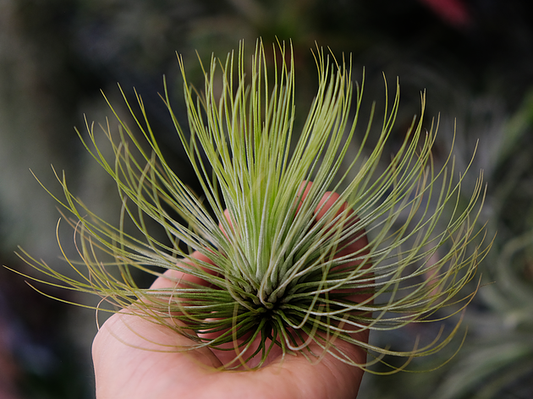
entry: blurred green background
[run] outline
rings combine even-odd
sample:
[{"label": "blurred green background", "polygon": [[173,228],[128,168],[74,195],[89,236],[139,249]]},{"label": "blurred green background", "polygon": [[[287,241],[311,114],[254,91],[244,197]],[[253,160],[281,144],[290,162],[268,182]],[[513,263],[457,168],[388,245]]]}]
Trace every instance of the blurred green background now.
[{"label": "blurred green background", "polygon": [[[101,88],[120,109],[118,81],[130,96],[134,85],[143,97],[159,138],[173,158],[181,176],[194,188],[194,182],[157,92],[161,92],[164,73],[175,91],[176,110],[180,110],[178,74],[175,52],[182,54],[192,81],[201,82],[195,50],[206,61],[212,52],[223,57],[243,39],[252,47],[259,36],[268,44],[276,39],[293,41],[297,74],[298,110],[305,112],[316,86],[316,70],[310,50],[317,44],[330,47],[336,55],[352,53],[355,78],[359,80],[364,66],[366,70],[366,104],[383,99],[383,71],[391,83],[400,75],[402,94],[397,142],[402,141],[401,130],[420,109],[420,90],[428,89],[427,121],[440,114],[441,121],[435,153],[437,160],[448,153],[456,123],[456,156],[459,170],[467,166],[478,139],[479,144],[471,175],[465,184],[465,196],[474,182],[476,169],[483,169],[489,186],[481,223],[487,222],[490,237],[497,232],[492,251],[479,269],[483,285],[466,313],[463,324],[469,331],[461,352],[445,365],[432,373],[403,373],[386,377],[366,376],[359,398],[533,398],[533,98],[533,2],[524,0],[81,0],[0,0],[0,263],[30,273],[14,254],[17,245],[61,268],[67,268],[59,258],[54,228],[59,216],[56,205],[33,178],[29,168],[54,192],[59,191],[49,164],[66,171],[70,187],[100,214],[116,219],[117,200],[112,183],[82,149],[73,127],[84,128],[83,114],[101,124],[110,113],[100,93]],[[94,312],[48,299],[32,290],[21,277],[2,269],[0,273],[0,399],[94,398],[94,388],[89,347],[96,330]],[[372,337],[401,349],[406,335],[426,334],[424,326],[413,326],[411,330]],[[435,358],[412,363],[412,369],[426,369],[450,357],[457,344]],[[95,304],[94,300],[47,288],[47,292],[69,300]],[[68,229],[60,231],[65,243],[72,242]]]}]

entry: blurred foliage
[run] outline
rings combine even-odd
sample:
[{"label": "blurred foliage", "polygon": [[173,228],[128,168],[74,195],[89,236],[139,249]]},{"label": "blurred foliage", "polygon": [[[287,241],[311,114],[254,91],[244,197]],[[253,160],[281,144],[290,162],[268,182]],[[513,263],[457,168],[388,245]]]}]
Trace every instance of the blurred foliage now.
[{"label": "blurred foliage", "polygon": [[[353,53],[355,77],[366,67],[366,99],[383,99],[382,70],[392,82],[397,75],[401,77],[402,97],[398,126],[407,126],[419,109],[419,90],[428,89],[428,116],[441,115],[436,161],[448,151],[455,126],[458,170],[464,168],[478,139],[480,143],[473,168],[484,168],[489,187],[483,218],[496,236],[492,252],[482,266],[483,286],[464,318],[469,331],[462,350],[453,360],[435,372],[366,378],[360,397],[401,398],[528,398],[533,396],[530,380],[533,373],[533,204],[533,3],[527,0],[402,0],[152,0],[4,0],[0,2],[0,250],[1,263],[18,267],[12,252],[18,244],[50,261],[58,256],[53,229],[59,213],[28,171],[30,167],[48,187],[55,187],[49,164],[65,170],[72,189],[104,217],[115,215],[117,205],[113,186],[83,152],[72,126],[83,127],[83,113],[100,124],[108,112],[99,92],[102,88],[115,104],[120,104],[116,81],[128,90],[134,85],[144,98],[156,130],[186,182],[196,187],[176,140],[157,93],[162,91],[162,74],[175,86],[175,109],[179,109],[180,90],[175,52],[183,54],[191,80],[200,78],[195,50],[206,60],[212,52],[223,55],[244,38],[251,47],[260,35],[265,42],[291,39],[296,53],[298,107],[306,108],[316,87],[315,67],[310,51],[315,42],[332,48],[335,54]],[[92,398],[90,345],[95,329],[91,312],[67,307],[37,295],[18,278],[4,271],[0,271],[0,374],[11,377],[0,379],[0,396],[8,398]],[[375,338],[401,344],[401,334]],[[432,364],[414,363],[413,368],[429,368],[443,359],[435,359]],[[403,333],[424,334],[418,327]]]}]

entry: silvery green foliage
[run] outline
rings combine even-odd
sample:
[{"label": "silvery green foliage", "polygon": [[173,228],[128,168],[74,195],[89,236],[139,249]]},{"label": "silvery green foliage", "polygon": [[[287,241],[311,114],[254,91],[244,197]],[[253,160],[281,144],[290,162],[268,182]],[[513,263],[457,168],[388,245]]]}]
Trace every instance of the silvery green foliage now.
[{"label": "silvery green foliage", "polygon": [[[376,145],[367,149],[376,110],[372,107],[368,125],[358,126],[364,86],[352,83],[351,64],[327,55],[319,47],[315,53],[318,70],[318,91],[301,128],[295,129],[293,54],[282,44],[274,46],[273,57],[268,56],[259,41],[248,68],[243,46],[222,61],[214,57],[205,69],[205,87],[197,91],[189,85],[180,59],[189,129],[179,126],[167,93],[163,97],[181,142],[204,191],[199,195],[193,193],[170,167],[151,129],[142,99],[138,96],[139,113],[128,103],[135,124],[132,128],[115,114],[122,126],[118,142],[108,126],[103,129],[115,156],[110,161],[101,152],[93,126],[88,124],[89,139],[84,146],[115,181],[123,205],[119,227],[98,217],[68,189],[65,175],[58,175],[66,199],[57,199],[71,215],[81,261],[67,260],[80,276],[74,280],[22,251],[21,257],[66,288],[97,294],[120,309],[126,308],[189,337],[197,344],[177,351],[205,347],[235,350],[235,360],[225,367],[237,367],[255,357],[260,367],[274,346],[280,347],[283,354],[299,353],[314,361],[326,353],[357,367],[367,368],[387,355],[403,357],[407,366],[411,358],[435,353],[450,341],[457,329],[420,346],[415,342],[411,350],[397,351],[370,344],[359,338],[368,332],[398,329],[410,323],[427,322],[457,314],[475,294],[475,288],[460,292],[474,277],[478,264],[490,247],[483,244],[483,231],[476,224],[485,190],[480,175],[467,202],[460,201],[462,174],[457,178],[451,155],[443,168],[435,171],[431,159],[437,125],[425,132],[422,117],[413,120],[402,145],[382,169],[385,145],[391,134],[399,105],[399,86],[390,104],[388,93]],[[158,267],[178,274],[174,288],[152,290],[138,287],[130,271],[135,268],[160,277]],[[362,347],[369,354],[368,363],[357,362],[337,344],[338,340]],[[165,231],[168,240],[157,240],[146,225],[148,220],[157,222]],[[143,235],[142,240],[126,233],[122,225],[129,219]],[[357,153],[347,151],[355,144]],[[422,94],[422,115],[426,103]],[[139,131],[144,142],[137,141]]]}]

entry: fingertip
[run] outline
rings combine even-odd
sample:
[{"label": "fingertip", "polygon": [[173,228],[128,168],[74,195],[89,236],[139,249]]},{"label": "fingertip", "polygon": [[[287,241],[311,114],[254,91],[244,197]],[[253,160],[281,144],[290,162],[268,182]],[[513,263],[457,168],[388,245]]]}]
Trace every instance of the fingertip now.
[{"label": "fingertip", "polygon": [[[183,283],[190,283],[204,285],[206,284],[204,280],[196,276],[178,270],[168,269],[156,279],[150,287],[150,289],[159,289],[174,288]],[[200,267],[192,259],[205,263],[213,265],[213,263],[209,257],[199,251],[195,251],[190,255],[190,259],[186,258],[181,259],[176,262],[178,264],[184,265],[190,268],[196,268]],[[203,271],[207,269],[202,267]]]},{"label": "fingertip", "polygon": [[[323,196],[315,210],[315,216],[317,220],[321,219],[329,210],[332,207],[336,204],[340,197],[336,192],[328,191]],[[345,202],[339,210],[335,216],[336,216],[346,208],[347,204]]]},{"label": "fingertip", "polygon": [[298,192],[298,196],[300,196],[302,200],[306,197],[311,188],[311,187],[313,184],[313,182],[311,181],[304,180],[300,185]]},{"label": "fingertip", "polygon": [[300,210],[303,204],[304,199],[306,198],[313,184],[313,182],[309,181],[303,181],[300,185],[297,196],[298,202],[297,209],[296,207],[296,212],[297,214]]},{"label": "fingertip", "polygon": [[[228,226],[232,231],[234,228],[232,220],[230,213],[228,209],[225,209],[223,212],[225,218]],[[229,238],[226,229],[224,228],[224,224],[221,220],[219,223],[219,228],[222,232],[226,238]]]}]

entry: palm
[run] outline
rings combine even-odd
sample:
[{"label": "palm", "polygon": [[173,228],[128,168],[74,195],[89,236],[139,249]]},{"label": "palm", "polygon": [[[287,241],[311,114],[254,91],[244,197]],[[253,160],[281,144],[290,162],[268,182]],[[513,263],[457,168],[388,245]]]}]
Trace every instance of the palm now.
[{"label": "palm", "polygon": [[[329,354],[314,365],[302,355],[282,357],[281,350],[274,348],[263,366],[256,371],[220,371],[221,367],[235,358],[235,351],[213,350],[207,348],[197,349],[186,352],[172,352],[173,347],[194,346],[194,342],[166,327],[124,312],[119,312],[108,320],[98,332],[93,345],[93,357],[97,383],[97,398],[102,399],[187,398],[304,398],[308,399],[339,398],[355,398],[363,375],[363,370],[343,363]],[[165,276],[158,278],[151,287],[157,289],[175,286],[177,281],[190,280],[190,275],[180,275],[175,271],[168,271]],[[367,355],[361,348],[338,340],[335,344],[358,363],[364,364]],[[366,246],[366,237],[362,239],[347,250],[357,251]],[[368,341],[368,334],[365,330],[356,337],[361,342]],[[321,349],[310,344],[310,348],[320,353]],[[327,202],[333,202],[334,198],[328,197]],[[255,358],[248,365],[253,367]],[[259,338],[253,344],[260,345]],[[202,256],[195,252],[196,257]]]},{"label": "palm", "polygon": [[[174,346],[192,344],[188,339],[175,333],[168,328],[156,325],[139,317],[119,313],[107,321],[96,337],[93,348],[94,363],[97,377],[98,398],[132,399],[139,398],[277,398],[355,398],[362,376],[361,370],[327,356],[318,364],[312,365],[304,356],[287,356],[282,363],[279,356],[257,371],[241,372],[215,371],[212,367],[217,367],[229,359],[231,354],[221,351],[216,353],[206,348],[183,353],[171,353],[160,350],[165,347],[170,348]],[[345,349],[362,362],[366,356],[364,352],[347,344]]]}]

